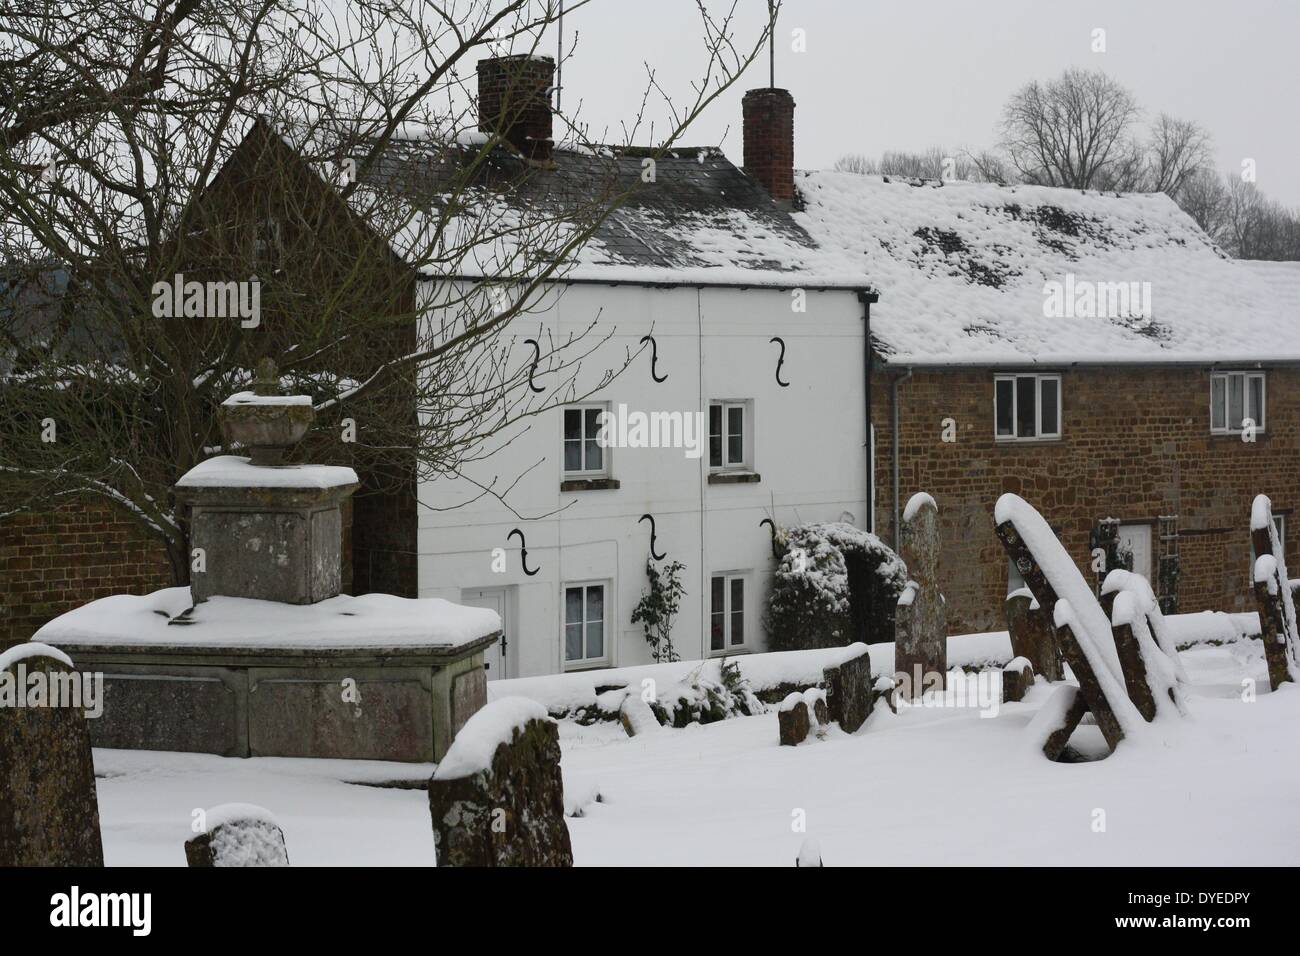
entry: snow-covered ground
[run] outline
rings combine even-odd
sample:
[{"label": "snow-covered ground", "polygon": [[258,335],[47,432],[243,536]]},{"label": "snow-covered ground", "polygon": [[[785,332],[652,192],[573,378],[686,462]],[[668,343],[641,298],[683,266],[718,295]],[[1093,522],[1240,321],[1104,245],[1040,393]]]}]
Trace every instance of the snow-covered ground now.
[{"label": "snow-covered ground", "polygon": [[[1100,763],[1051,764],[1030,746],[1023,730],[1050,692],[1039,684],[1023,703],[1003,705],[995,718],[982,718],[977,708],[918,708],[893,715],[881,707],[859,733],[850,737],[833,728],[827,740],[780,748],[775,713],[629,739],[615,722],[587,727],[561,722],[566,803],[586,806],[569,823],[577,865],[791,865],[805,836],[792,828],[802,816],[828,864],[1293,865],[1300,859],[1300,687],[1270,695],[1260,642],[1251,640],[1220,646],[1198,646],[1181,655],[1193,683],[1190,719],[1159,724],[1155,743],[1127,744]],[[425,791],[358,785],[428,778],[431,765],[265,758],[241,760],[200,755],[96,750],[95,755],[107,863],[182,865],[194,810],[228,802],[252,802],[272,810],[284,831],[294,865],[431,865],[435,860]],[[1101,735],[1089,724],[1074,737],[1082,748],[1097,747]],[[1244,679],[1253,678],[1258,697],[1250,704],[1242,700]]]}]

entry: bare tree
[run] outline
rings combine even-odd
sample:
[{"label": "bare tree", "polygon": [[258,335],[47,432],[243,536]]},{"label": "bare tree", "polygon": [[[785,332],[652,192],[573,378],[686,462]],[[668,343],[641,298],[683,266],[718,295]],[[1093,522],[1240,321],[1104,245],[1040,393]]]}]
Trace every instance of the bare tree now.
[{"label": "bare tree", "polygon": [[1212,140],[1207,131],[1194,121],[1180,120],[1163,113],[1153,123],[1150,139],[1146,148],[1147,179],[1141,184],[1144,191],[1163,193],[1178,201],[1190,178],[1211,167],[1212,155]]},{"label": "bare tree", "polygon": [[[480,56],[535,53],[559,13],[557,0],[458,0],[447,4],[378,0],[341,4],[312,0],[165,0],[150,8],[127,0],[0,0],[0,266],[0,516],[89,496],[111,503],[163,542],[177,583],[188,580],[188,529],[170,489],[182,472],[223,447],[216,418],[221,400],[250,384],[258,358],[274,359],[284,387],[311,395],[318,414],[308,455],[360,465],[372,487],[460,471],[508,442],[512,427],[607,384],[630,361],[578,381],[580,365],[611,333],[596,326],[558,342],[539,337],[536,356],[546,387],[532,388],[533,349],[520,342],[539,327],[530,317],[602,222],[638,188],[614,161],[588,195],[547,193],[544,163],[506,144],[508,118],[535,107],[539,91],[525,87],[507,99],[499,127],[481,133],[468,78]],[[732,6],[715,13],[698,0],[703,48],[698,79],[684,103],[668,100],[650,68],[641,114],[624,129],[627,144],[640,135],[647,102],[662,96],[671,120],[647,152],[660,158],[760,53],[771,28],[739,44]],[[618,155],[584,142],[580,115],[559,117],[571,140],[591,154]],[[504,475],[481,492],[505,499],[519,475]],[[418,283],[417,275],[468,276],[468,282]],[[191,312],[190,281],[207,286]]]},{"label": "bare tree", "polygon": [[932,180],[978,180],[982,178],[982,171],[966,150],[950,150],[940,146],[935,146],[921,152],[899,151],[885,151],[878,162],[860,154],[848,154],[837,160],[834,166],[834,170],[864,174],[894,176]]},{"label": "bare tree", "polygon": [[1223,236],[1228,206],[1228,189],[1222,176],[1211,168],[1201,168],[1188,175],[1179,189],[1176,199],[1180,206],[1212,240],[1223,245]]},{"label": "bare tree", "polygon": [[1003,111],[1002,146],[1011,164],[1025,182],[1082,189],[1091,188],[1127,189],[1141,168],[1135,159],[1132,128],[1140,112],[1131,93],[1104,73],[1070,68],[1054,81],[1029,83],[1013,95]]}]

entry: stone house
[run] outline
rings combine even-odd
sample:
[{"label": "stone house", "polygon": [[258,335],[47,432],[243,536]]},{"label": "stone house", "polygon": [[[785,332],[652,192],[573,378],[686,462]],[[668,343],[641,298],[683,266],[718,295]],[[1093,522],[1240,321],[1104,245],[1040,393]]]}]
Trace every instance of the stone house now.
[{"label": "stone house", "polygon": [[992,505],[1003,492],[1019,493],[1042,512],[1081,568],[1092,567],[1098,548],[1111,568],[1119,560],[1149,578],[1166,609],[1250,611],[1250,501],[1261,491],[1270,495],[1291,560],[1299,560],[1288,522],[1300,500],[1300,263],[1235,262],[1222,254],[1185,213],[1163,195],[1120,195],[1026,186],[911,181],[833,173],[806,173],[795,179],[805,209],[796,217],[820,243],[859,253],[881,299],[871,312],[870,412],[874,436],[875,526],[887,541],[894,540],[900,501],[921,490],[937,498],[941,523],[941,577],[951,633],[1004,628],[1004,595],[1019,584],[993,532]]}]

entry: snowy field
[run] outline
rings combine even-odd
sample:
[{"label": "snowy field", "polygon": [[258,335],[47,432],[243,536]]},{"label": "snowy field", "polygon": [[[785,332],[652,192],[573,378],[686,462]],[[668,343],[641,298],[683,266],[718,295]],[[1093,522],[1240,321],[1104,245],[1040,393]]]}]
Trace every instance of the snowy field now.
[{"label": "snowy field", "polygon": [[[568,820],[577,865],[791,865],[805,835],[792,829],[800,815],[828,865],[1031,864],[1064,865],[1296,865],[1300,855],[1300,687],[1270,695],[1260,643],[1249,640],[1223,646],[1199,646],[1181,654],[1194,685],[1190,719],[1160,726],[1156,746],[1126,744],[1106,761],[1052,765],[1029,745],[1023,729],[1050,693],[1040,683],[1023,703],[1005,705],[990,719],[974,708],[914,708],[895,715],[880,707],[856,736],[832,729],[827,740],[780,748],[775,713],[628,739],[616,722],[588,726],[561,722],[566,804],[583,806],[582,816]],[[273,810],[284,831],[294,865],[432,865],[435,859],[425,791],[361,785],[426,779],[432,765],[272,758],[229,759],[203,755],[96,750],[95,755],[106,860],[109,865],[183,865],[193,810],[226,802],[252,802]],[[1074,737],[1081,749],[1100,746],[1100,733],[1087,724]],[[1258,698],[1249,704],[1241,699],[1243,678],[1254,678]]]}]

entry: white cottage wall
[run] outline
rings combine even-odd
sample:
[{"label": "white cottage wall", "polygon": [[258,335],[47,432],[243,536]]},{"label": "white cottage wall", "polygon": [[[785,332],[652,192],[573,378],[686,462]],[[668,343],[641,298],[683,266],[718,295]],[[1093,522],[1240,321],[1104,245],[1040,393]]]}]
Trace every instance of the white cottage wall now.
[{"label": "white cottage wall", "polygon": [[[420,486],[419,594],[458,600],[467,589],[506,587],[510,619],[505,676],[529,676],[567,670],[562,637],[562,587],[581,582],[606,583],[605,657],[580,666],[622,666],[651,660],[642,629],[629,619],[645,588],[651,529],[642,514],[655,516],[657,550],[684,564],[685,595],[672,636],[682,658],[709,656],[710,577],[723,572],[744,575],[744,644],[730,653],[763,651],[767,643],[759,622],[773,563],[765,516],[782,523],[838,519],[847,512],[860,527],[867,521],[863,432],[862,307],[852,290],[807,292],[805,312],[797,312],[789,289],[574,284],[555,286],[533,314],[515,321],[512,368],[531,360],[529,337],[576,334],[597,320],[588,342],[613,333],[583,364],[582,380],[593,383],[651,332],[657,342],[659,383],[652,381],[649,348],[592,400],[634,411],[706,411],[711,399],[749,402],[747,431],[757,483],[709,484],[708,452],[693,460],[682,449],[616,448],[609,450],[609,475],[621,484],[617,489],[562,492],[562,413],[557,409],[523,423],[514,442],[470,472],[477,481],[505,486],[534,465],[506,497],[518,516],[462,479],[427,481]],[[530,576],[521,567],[518,537],[506,537],[516,527],[525,535]],[[775,378],[780,349],[773,336],[786,342],[781,387]],[[494,548],[506,549],[505,572],[493,572]]]}]

